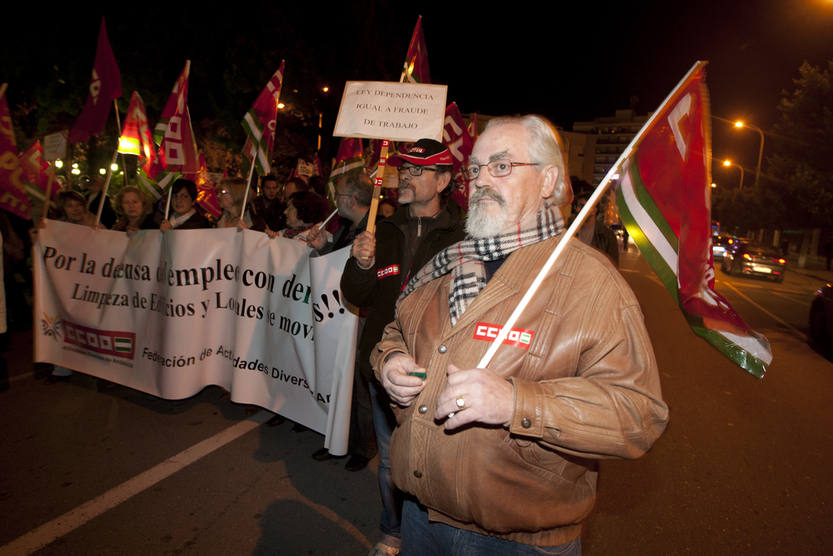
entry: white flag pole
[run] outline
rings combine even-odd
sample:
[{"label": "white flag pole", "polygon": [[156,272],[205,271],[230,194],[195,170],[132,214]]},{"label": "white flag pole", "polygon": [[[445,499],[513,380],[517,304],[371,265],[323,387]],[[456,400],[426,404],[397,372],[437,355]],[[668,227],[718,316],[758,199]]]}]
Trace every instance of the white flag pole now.
[{"label": "white flag pole", "polygon": [[656,119],[675,94],[689,79],[693,73],[708,62],[697,61],[694,65],[646,122],[604,177],[574,221],[569,227],[539,272],[513,312],[505,323],[477,366],[479,368],[486,368],[497,351],[540,286],[546,276],[565,248],[568,241],[573,237],[584,221],[590,211],[607,188],[614,175],[618,172],[620,166],[630,155],[643,136],[653,125]]},{"label": "white flag pole", "polygon": [[257,156],[257,148],[251,164],[250,171],[246,183],[246,189],[245,191],[241,209],[240,218],[241,222],[243,220],[247,204],[249,191],[251,187],[251,182],[254,171],[255,164],[255,160]]},{"label": "white flag pole", "polygon": [[95,225],[98,227],[103,209],[104,204],[106,201],[113,170],[112,168],[116,161],[118,154],[118,148],[116,148],[107,171],[107,175],[105,183],[101,192],[101,197],[97,211]]}]

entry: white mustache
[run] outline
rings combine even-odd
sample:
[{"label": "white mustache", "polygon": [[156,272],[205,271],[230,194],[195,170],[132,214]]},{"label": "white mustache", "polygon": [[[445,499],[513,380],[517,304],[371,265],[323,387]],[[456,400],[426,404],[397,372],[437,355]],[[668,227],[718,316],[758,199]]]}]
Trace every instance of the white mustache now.
[{"label": "white mustache", "polygon": [[498,203],[501,207],[505,207],[506,203],[504,198],[496,191],[493,189],[486,187],[487,188],[478,189],[471,195],[469,199],[469,203],[471,204],[475,203],[484,198],[489,198],[493,200]]}]

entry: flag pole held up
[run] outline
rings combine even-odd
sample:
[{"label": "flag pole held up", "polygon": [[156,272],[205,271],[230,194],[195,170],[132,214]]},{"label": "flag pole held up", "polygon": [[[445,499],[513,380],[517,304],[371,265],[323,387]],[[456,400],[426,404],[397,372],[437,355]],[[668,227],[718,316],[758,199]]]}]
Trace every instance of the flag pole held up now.
[{"label": "flag pole held up", "polygon": [[486,368],[497,351],[533,297],[552,267],[561,255],[567,244],[581,226],[589,213],[604,193],[621,165],[629,156],[642,137],[653,125],[658,115],[662,113],[666,105],[674,96],[677,90],[684,85],[697,69],[707,63],[697,61],[643,126],[607,173],[588,200],[573,222],[568,228],[518,304],[478,364],[478,368]]}]

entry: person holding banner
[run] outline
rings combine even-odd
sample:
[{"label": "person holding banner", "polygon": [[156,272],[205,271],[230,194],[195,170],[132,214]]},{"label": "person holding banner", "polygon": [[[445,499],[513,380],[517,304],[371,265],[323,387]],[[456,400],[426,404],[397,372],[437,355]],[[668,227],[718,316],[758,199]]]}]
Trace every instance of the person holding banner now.
[{"label": "person holding banner", "polygon": [[195,204],[197,196],[197,185],[192,181],[184,179],[178,179],[172,184],[171,197],[171,204],[174,214],[171,218],[162,221],[160,225],[160,230],[183,229],[202,229],[211,227],[207,219],[196,209]]},{"label": "person holding banner", "polygon": [[380,526],[383,537],[370,554],[396,554],[400,543],[401,493],[396,491],[391,478],[389,443],[395,421],[390,409],[390,400],[373,376],[370,356],[386,325],[393,319],[395,302],[407,280],[439,251],[464,238],[464,221],[460,208],[447,198],[452,190],[452,157],[447,147],[432,139],[420,139],[405,153],[392,156],[387,164],[399,170],[399,207],[393,216],[378,223],[375,236],[367,231],[357,235],[341,279],[341,289],[345,299],[354,305],[368,309],[367,319],[358,344],[358,368],[368,382],[371,397],[372,417],[380,459],[378,478],[383,507]]},{"label": "person holding banner", "polygon": [[57,203],[60,210],[63,215],[61,219],[67,222],[92,227],[96,227],[96,220],[95,215],[88,210],[84,196],[79,192],[75,190],[62,190],[58,195]]},{"label": "person holding banner", "polygon": [[246,194],[247,184],[242,178],[224,178],[221,182],[217,190],[219,203],[223,210],[222,214],[216,224],[216,228],[234,227],[247,228],[251,227],[252,222],[248,212],[243,216],[242,221],[240,217],[243,202]]},{"label": "person holding banner", "polygon": [[155,228],[152,215],[152,205],[150,201],[140,188],[133,186],[125,186],[119,192],[116,197],[119,216],[112,229],[118,231],[134,232],[143,229],[151,229]]},{"label": "person holding banner", "polygon": [[443,250],[409,281],[398,302],[395,320],[389,324],[370,358],[378,378],[394,402],[398,425],[390,441],[394,483],[411,496],[404,502],[401,545],[406,554],[454,554],[461,545],[470,553],[510,554],[581,554],[581,526],[595,503],[599,458],[636,458],[647,452],[666,427],[669,411],[662,399],[658,370],[637,298],[605,255],[573,238],[486,368],[476,367],[564,233],[562,210],[572,195],[560,140],[552,124],[538,116],[493,119],[475,144],[465,176],[470,180],[466,239]]}]

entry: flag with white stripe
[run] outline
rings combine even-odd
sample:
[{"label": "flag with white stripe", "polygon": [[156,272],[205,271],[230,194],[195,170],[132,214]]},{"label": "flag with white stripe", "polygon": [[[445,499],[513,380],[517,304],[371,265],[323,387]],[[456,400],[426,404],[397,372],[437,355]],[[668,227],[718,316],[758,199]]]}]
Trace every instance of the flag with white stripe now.
[{"label": "flag with white stripe", "polygon": [[724,298],[714,290],[714,271],[711,253],[710,188],[710,113],[704,65],[693,71],[671,96],[621,167],[621,181],[616,195],[620,216],[629,234],[666,288],[678,303],[693,331],[754,376],[761,378],[773,358],[767,338],[749,328]]},{"label": "flag with white stripe", "polygon": [[285,63],[283,60],[279,68],[267,83],[265,87],[256,100],[253,106],[244,116],[242,124],[247,134],[247,139],[244,148],[244,154],[255,166],[259,175],[268,174],[271,170],[271,156],[274,142],[277,112],[284,72]]}]

